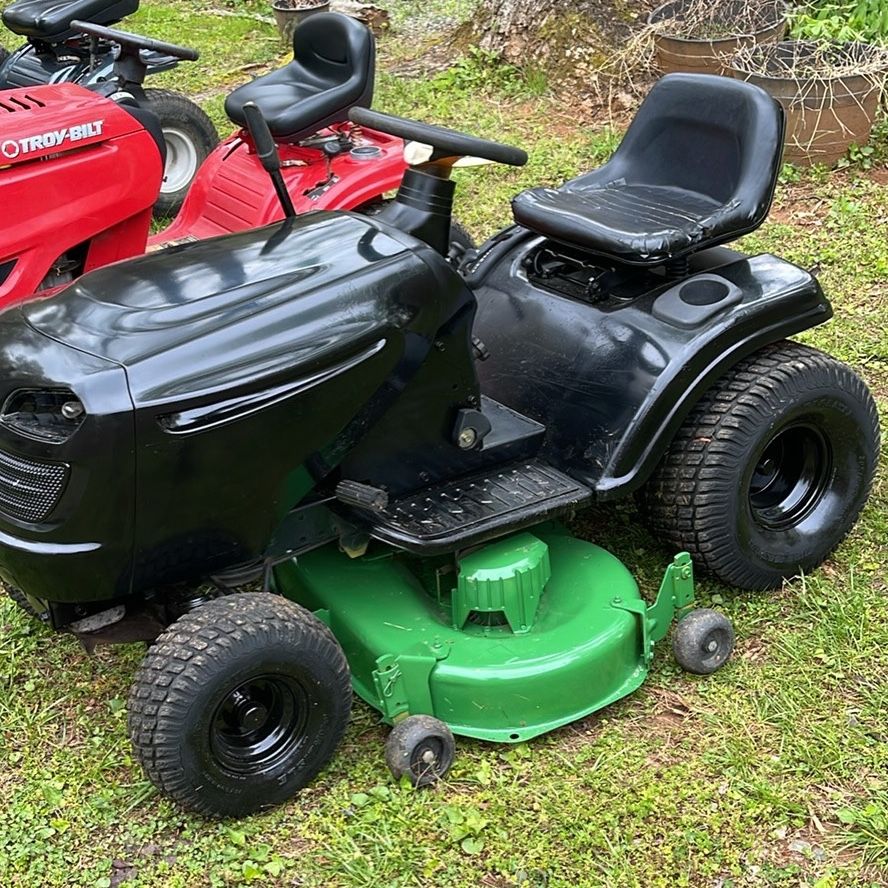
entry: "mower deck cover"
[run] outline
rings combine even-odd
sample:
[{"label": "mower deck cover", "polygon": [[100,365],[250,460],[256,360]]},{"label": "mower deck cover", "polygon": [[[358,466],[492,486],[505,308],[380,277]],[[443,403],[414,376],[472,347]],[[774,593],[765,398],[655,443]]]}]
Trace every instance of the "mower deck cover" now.
[{"label": "mower deck cover", "polygon": [[456,734],[497,742],[521,742],[587,715],[634,691],[646,678],[655,642],[662,638],[674,616],[693,601],[693,579],[689,556],[680,554],[667,569],[656,603],[647,607],[631,574],[618,559],[596,545],[572,537],[558,524],[549,524],[487,545],[461,557],[458,581],[453,573],[439,574],[437,594],[422,584],[423,571],[401,557],[366,557],[353,560],[330,546],[300,556],[277,569],[276,588],[317,613],[331,628],[349,659],[355,691],[391,724],[408,713],[431,715],[446,722]]}]

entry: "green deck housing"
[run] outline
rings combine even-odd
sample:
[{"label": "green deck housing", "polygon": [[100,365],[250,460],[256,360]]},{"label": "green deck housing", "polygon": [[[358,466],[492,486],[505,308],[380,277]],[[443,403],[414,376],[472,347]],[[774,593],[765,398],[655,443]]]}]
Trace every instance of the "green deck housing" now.
[{"label": "green deck housing", "polygon": [[418,559],[388,549],[352,560],[330,544],[277,567],[275,584],[282,593],[315,612],[330,626],[348,658],[355,692],[392,724],[407,715],[429,714],[447,723],[456,734],[499,742],[521,742],[587,715],[636,690],[648,673],[655,642],[664,637],[673,618],[694,600],[691,558],[684,552],[668,567],[654,605],[646,605],[632,576],[619,560],[596,545],[575,538],[558,525],[549,524],[493,542],[460,558],[458,572],[452,559]]}]

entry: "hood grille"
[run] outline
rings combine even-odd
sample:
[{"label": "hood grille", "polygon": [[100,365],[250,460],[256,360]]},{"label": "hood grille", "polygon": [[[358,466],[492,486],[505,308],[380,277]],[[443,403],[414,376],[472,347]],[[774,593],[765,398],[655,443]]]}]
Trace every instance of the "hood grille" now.
[{"label": "hood grille", "polygon": [[45,520],[54,510],[60,499],[68,480],[68,466],[64,464],[51,464],[32,461],[0,451],[0,511],[13,518],[30,523],[38,523]]}]

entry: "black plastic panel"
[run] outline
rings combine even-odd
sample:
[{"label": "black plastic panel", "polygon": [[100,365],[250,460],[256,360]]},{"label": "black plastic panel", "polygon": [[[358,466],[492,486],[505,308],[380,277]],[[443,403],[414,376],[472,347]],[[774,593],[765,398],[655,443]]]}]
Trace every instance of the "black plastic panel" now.
[{"label": "black plastic panel", "polygon": [[[533,284],[524,270],[525,257],[544,242],[515,228],[488,253],[482,245],[480,265],[469,274],[476,281],[478,309],[475,331],[489,349],[490,359],[478,365],[484,393],[545,425],[548,431],[543,456],[593,488],[600,499],[616,498],[640,485],[655,466],[678,427],[705,390],[730,367],[757,348],[821,323],[831,317],[831,308],[815,279],[802,269],[769,254],[745,258],[719,247],[711,263],[706,251],[695,256],[691,267],[705,268],[705,276],[725,279],[730,292],[725,310],[688,308],[682,324],[657,316],[652,306],[678,283],[664,280],[655,287],[643,271],[633,298],[591,304]],[[628,282],[623,282],[624,293],[633,293]]]}]

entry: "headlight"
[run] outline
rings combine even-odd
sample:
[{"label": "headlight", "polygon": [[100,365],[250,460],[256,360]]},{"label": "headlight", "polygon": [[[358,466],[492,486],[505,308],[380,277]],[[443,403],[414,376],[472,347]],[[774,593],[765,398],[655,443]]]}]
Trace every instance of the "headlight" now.
[{"label": "headlight", "polygon": [[8,396],[0,413],[0,423],[23,435],[40,440],[61,443],[67,440],[75,432],[82,422],[85,415],[84,406],[74,393],[69,390],[32,390],[18,389]]}]

